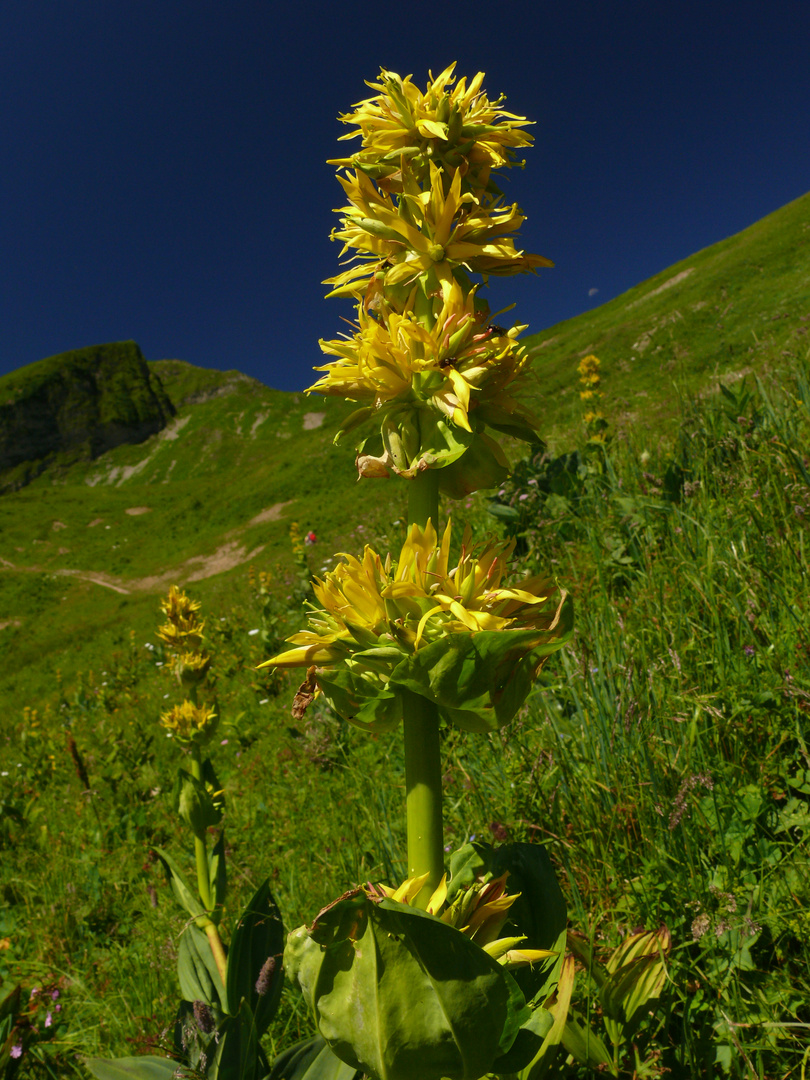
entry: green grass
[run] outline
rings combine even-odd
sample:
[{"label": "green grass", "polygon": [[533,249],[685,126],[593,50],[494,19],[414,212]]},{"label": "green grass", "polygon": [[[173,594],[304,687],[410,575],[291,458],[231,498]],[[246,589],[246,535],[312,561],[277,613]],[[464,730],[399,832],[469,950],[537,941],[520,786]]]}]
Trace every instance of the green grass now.
[{"label": "green grass", "polygon": [[[807,734],[810,676],[805,533],[810,507],[810,383],[802,297],[807,298],[806,198],[595,311],[548,332],[559,340],[537,351],[553,452],[524,462],[497,498],[513,519],[488,517],[486,496],[459,507],[478,533],[503,521],[515,532],[523,570],[551,567],[575,595],[578,631],[569,647],[549,661],[527,706],[512,727],[489,738],[448,731],[443,741],[447,843],[456,846],[472,836],[546,843],[568,899],[572,929],[606,951],[632,927],[666,924],[674,937],[665,996],[638,1033],[639,1054],[653,1077],[798,1077],[807,1063],[810,768]],[[178,752],[156,720],[179,695],[154,634],[159,593],[176,579],[204,604],[221,716],[214,757],[226,794],[230,886],[225,928],[268,873],[288,927],[300,925],[354,882],[404,877],[404,790],[401,742],[396,735],[372,738],[340,724],[317,704],[296,724],[288,712],[298,678],[255,669],[299,621],[302,586],[287,536],[292,520],[319,535],[308,556],[314,572],[337,550],[358,551],[365,539],[395,548],[403,508],[397,484],[355,484],[349,453],[330,444],[346,405],[268,390],[236,373],[212,373],[171,360],[155,365],[178,413],[170,433],[39,478],[1,501],[0,623],[2,730],[0,977],[60,988],[62,1011],[26,1075],[81,1075],[80,1054],[129,1055],[167,1042],[179,992],[174,967],[182,921],[151,850],[160,845],[189,867],[194,857],[171,809]],[[605,448],[585,442],[576,382],[579,353],[599,355],[610,441]],[[277,1047],[312,1031],[302,1001],[288,988],[270,1037]],[[244,561],[222,572],[190,580],[227,543],[243,549]],[[574,1002],[598,1031],[601,1024],[593,988],[581,972]],[[73,737],[91,786],[85,790],[66,740]],[[643,301],[659,284],[693,265],[683,282]],[[632,346],[655,321],[651,346],[634,358]],[[725,287],[733,307],[704,321]],[[251,525],[253,517],[280,503],[279,517]],[[677,359],[669,382],[659,378],[666,357]],[[318,427],[304,425],[313,412],[325,414]],[[561,1075],[587,1075],[571,1063]]]},{"label": "green grass", "polygon": [[810,200],[808,193],[735,235],[685,259],[594,310],[527,338],[536,350],[537,389],[531,401],[544,421],[544,436],[554,444],[566,443],[571,427],[579,422],[579,403],[574,369],[579,359],[592,352],[600,358],[605,379],[603,404],[618,431],[632,434],[653,449],[662,437],[671,438],[679,417],[679,394],[697,394],[716,389],[717,377],[735,381],[747,372],[763,373],[797,351],[804,353],[810,342]]}]

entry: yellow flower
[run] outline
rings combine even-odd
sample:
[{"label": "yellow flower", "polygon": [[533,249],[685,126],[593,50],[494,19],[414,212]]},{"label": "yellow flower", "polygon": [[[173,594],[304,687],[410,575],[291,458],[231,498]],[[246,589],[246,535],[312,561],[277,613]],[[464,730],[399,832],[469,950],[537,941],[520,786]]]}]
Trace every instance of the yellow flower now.
[{"label": "yellow flower", "polygon": [[516,160],[515,150],[532,145],[532,136],[523,130],[530,122],[502,109],[503,96],[491,102],[482,88],[484,73],[480,72],[468,83],[464,76],[454,85],[454,62],[435,79],[431,72],[425,92],[420,91],[408,75],[403,78],[394,72],[381,70],[378,82],[366,83],[379,94],[355,105],[352,111],[340,117],[341,123],[357,125],[357,129],[342,136],[341,140],[361,139],[361,149],[350,157],[332,160],[329,164],[362,169],[392,191],[400,189],[402,161],[419,177],[435,159],[450,168],[464,167],[467,187],[483,196],[491,179],[491,172],[512,165]]},{"label": "yellow flower", "polygon": [[[381,432],[383,457],[374,457],[362,442],[357,465],[361,475],[387,475],[392,470],[409,478],[426,467],[445,469],[472,448],[474,452],[459,465],[468,486],[458,491],[449,472],[443,490],[454,497],[499,482],[507,467],[496,444],[481,434],[486,427],[530,441],[536,438],[537,420],[518,400],[529,370],[529,356],[517,337],[526,327],[518,325],[508,330],[484,324],[473,290],[465,298],[459,285],[453,281],[444,299],[435,299],[429,320],[423,320],[414,308],[415,292],[400,315],[380,299],[373,313],[360,306],[354,337],[320,342],[324,353],[339,358],[316,369],[326,373],[307,391],[345,397],[364,406],[345,420],[338,439],[347,432],[371,426]],[[481,453],[489,456],[490,468],[482,470]]]},{"label": "yellow flower", "polygon": [[337,212],[342,213],[341,227],[333,231],[332,238],[343,241],[342,256],[354,248],[361,263],[325,282],[334,286],[329,296],[345,295],[362,298],[376,277],[383,286],[408,285],[423,275],[429,288],[440,287],[445,294],[454,280],[454,268],[463,267],[472,272],[499,275],[533,271],[537,266],[553,266],[551,260],[517,250],[509,234],[517,231],[525,219],[516,204],[502,208],[497,202],[486,208],[479,206],[469,193],[462,193],[462,170],[455,170],[451,179],[431,162],[429,166],[427,190],[423,192],[407,170],[403,175],[403,190],[396,202],[389,194],[379,191],[366,175],[358,170],[346,178],[338,177],[350,203]]},{"label": "yellow flower", "polygon": [[161,715],[160,720],[161,725],[166,728],[170,735],[182,743],[189,744],[193,743],[201,744],[207,741],[213,734],[218,721],[218,717],[215,710],[195,704],[189,700],[184,700],[181,705],[176,705]]},{"label": "yellow flower", "polygon": [[[402,711],[385,706],[382,713],[358,715],[360,689],[367,700],[382,697],[391,704],[408,686],[413,689],[420,678],[412,664],[436,664],[441,657],[431,647],[493,631],[508,631],[490,637],[487,659],[491,669],[486,686],[474,685],[469,702],[462,687],[455,686],[452,706],[440,695],[440,713],[450,721],[472,730],[489,730],[509,721],[531,686],[531,678],[550,651],[561,645],[571,631],[566,595],[549,577],[533,576],[511,586],[506,584],[507,561],[515,543],[490,541],[476,554],[467,528],[458,560],[450,566],[451,524],[447,525],[440,542],[430,521],[425,529],[412,524],[396,564],[366,547],[362,560],[350,555],[322,580],[316,579],[313,592],[320,607],[312,607],[308,628],[288,638],[291,647],[260,666],[312,667],[314,682],[341,715],[354,724],[385,730],[399,722]],[[497,711],[509,683],[519,671],[523,695]],[[456,654],[464,679],[471,677],[466,647],[457,642]],[[431,688],[414,690],[431,697]],[[530,659],[542,645],[542,657]]]},{"label": "yellow flower", "polygon": [[195,621],[197,612],[199,612],[201,605],[199,601],[193,601],[176,586],[172,584],[166,598],[161,600],[160,605],[163,612],[171,621],[181,623],[191,623]]},{"label": "yellow flower", "polygon": [[[506,890],[507,873],[484,882],[478,881],[458,893],[449,905],[446,901],[448,893],[446,874],[428,901],[426,911],[459,930],[507,968],[516,968],[543,960],[555,954],[547,950],[519,948],[526,936],[502,938],[497,937],[506,922],[511,905],[518,899],[520,893],[508,894]],[[429,874],[407,879],[396,890],[383,884],[370,888],[370,896],[380,895],[410,906],[414,904],[429,876]]]},{"label": "yellow flower", "polygon": [[197,617],[201,607],[200,602],[190,600],[186,594],[173,585],[168,594],[160,603],[161,608],[169,621],[158,629],[157,635],[171,650],[186,652],[198,650],[201,644],[205,622]]},{"label": "yellow flower", "polygon": [[194,686],[203,681],[210,668],[211,658],[206,653],[195,651],[190,651],[179,654],[175,662],[175,671],[183,686]]}]

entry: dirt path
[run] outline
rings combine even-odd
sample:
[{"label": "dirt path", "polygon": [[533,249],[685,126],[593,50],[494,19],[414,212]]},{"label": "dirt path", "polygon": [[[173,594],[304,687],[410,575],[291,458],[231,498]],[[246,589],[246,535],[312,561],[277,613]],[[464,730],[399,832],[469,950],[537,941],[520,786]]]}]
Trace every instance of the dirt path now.
[{"label": "dirt path", "polygon": [[[283,515],[284,510],[296,500],[275,504],[256,515],[244,525],[228,533],[226,540],[210,555],[191,557],[178,566],[154,575],[141,578],[120,578],[105,572],[74,569],[52,569],[38,565],[20,566],[0,556],[0,573],[4,570],[24,572],[46,572],[56,576],[72,577],[127,595],[138,592],[155,592],[164,590],[171,584],[179,585],[206,579],[252,561],[264,550],[265,545],[261,544],[250,550],[236,538],[249,526],[279,520]],[[145,512],[147,508],[138,508],[124,511],[129,514]]]}]

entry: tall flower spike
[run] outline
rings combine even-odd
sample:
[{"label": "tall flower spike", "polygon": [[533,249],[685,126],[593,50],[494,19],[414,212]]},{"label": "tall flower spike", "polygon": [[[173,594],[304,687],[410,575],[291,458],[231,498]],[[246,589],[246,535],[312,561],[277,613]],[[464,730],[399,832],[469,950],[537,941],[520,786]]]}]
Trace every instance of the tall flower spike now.
[{"label": "tall flower spike", "polygon": [[[504,481],[509,466],[492,430],[530,441],[536,438],[536,421],[515,396],[517,378],[525,373],[529,358],[517,339],[524,326],[504,329],[490,325],[489,308],[471,277],[531,272],[552,262],[518,248],[515,237],[525,218],[517,204],[506,204],[492,175],[516,163],[516,151],[531,144],[526,119],[504,111],[501,98],[491,102],[482,89],[483,74],[456,81],[452,63],[422,91],[407,77],[383,70],[378,82],[368,84],[378,92],[340,119],[357,127],[343,138],[360,137],[359,152],[332,162],[345,172],[337,177],[347,198],[332,238],[342,242],[343,270],[329,280],[332,296],[352,297],[358,304],[356,330],[351,338],[320,342],[325,354],[338,358],[317,369],[325,373],[307,392],[342,395],[362,405],[342,430],[359,429],[357,464],[360,477],[386,477],[394,473],[412,480],[426,470],[438,470],[441,493],[457,498]],[[369,437],[362,427],[374,427],[380,434]]]}]

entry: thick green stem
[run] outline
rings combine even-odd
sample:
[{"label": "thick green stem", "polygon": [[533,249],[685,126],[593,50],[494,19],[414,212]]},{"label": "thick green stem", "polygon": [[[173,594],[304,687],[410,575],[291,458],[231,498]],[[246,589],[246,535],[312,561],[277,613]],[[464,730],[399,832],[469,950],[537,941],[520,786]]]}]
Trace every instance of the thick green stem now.
[{"label": "thick green stem", "polygon": [[[211,893],[207,852],[205,839],[195,836],[195,854],[199,895],[206,912],[212,912],[214,905]],[[209,918],[197,920],[197,924],[205,932],[220,976],[224,986],[227,976],[227,959],[217,925]],[[202,767],[199,746],[191,745],[191,772],[195,779],[202,782]],[[196,699],[196,694],[192,693],[192,699]]]},{"label": "thick green stem", "polygon": [[[205,839],[195,835],[195,852],[198,886],[200,898],[206,911],[213,911],[213,906],[210,889],[208,861]],[[191,745],[191,772],[195,779],[202,782],[202,770],[199,746]]]},{"label": "thick green stem", "polygon": [[[408,853],[408,877],[419,876],[428,873],[428,879],[417,900],[417,904],[424,909],[432,893],[438,885],[444,872],[441,765],[441,753],[438,712],[435,705],[419,695],[407,693],[404,698],[403,705]],[[430,519],[438,534],[438,473],[434,470],[426,470],[409,482],[409,523],[425,526]]]},{"label": "thick green stem", "polygon": [[444,872],[441,757],[438,714],[435,705],[419,695],[409,693],[404,697],[403,706],[406,794],[408,877],[415,877],[428,873],[428,879],[417,900],[417,905],[424,909],[431,895],[438,885]]},{"label": "thick green stem", "polygon": [[439,499],[438,494],[438,470],[427,469],[414,477],[409,483],[408,524],[417,524],[423,528],[429,519],[433,521],[434,529],[438,532],[439,525],[438,516]]}]

